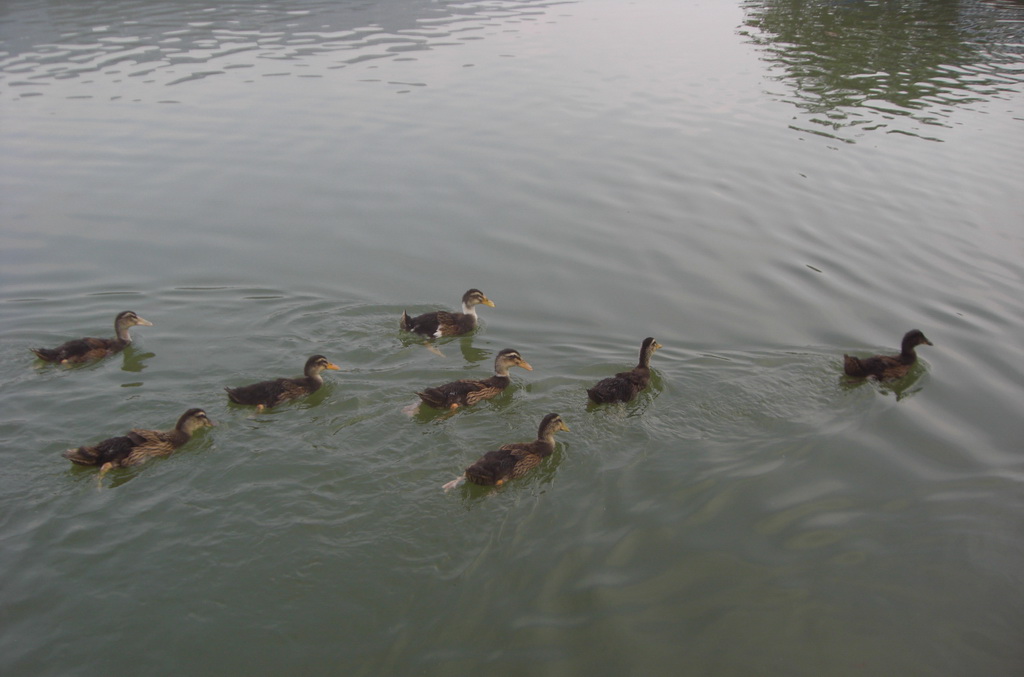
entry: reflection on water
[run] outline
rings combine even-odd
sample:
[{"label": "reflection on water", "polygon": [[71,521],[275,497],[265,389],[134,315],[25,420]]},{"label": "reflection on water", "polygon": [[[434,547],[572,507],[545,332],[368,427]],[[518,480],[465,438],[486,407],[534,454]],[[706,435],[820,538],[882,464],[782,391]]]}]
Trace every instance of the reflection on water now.
[{"label": "reflection on water", "polygon": [[403,332],[399,337],[399,342],[405,347],[421,345],[428,351],[441,357],[446,357],[455,355],[456,346],[463,359],[468,363],[473,364],[486,361],[493,360],[493,354],[485,350],[473,346],[472,335],[468,336],[441,339],[428,341]]},{"label": "reflection on water", "polygon": [[979,103],[1021,91],[1024,75],[1019,65],[1024,37],[1024,5],[1013,3],[946,0],[889,2],[865,1],[842,2],[791,0],[749,0],[744,3],[750,39],[763,48],[763,58],[771,64],[777,80],[789,85],[791,92],[779,95],[802,110],[806,116],[793,127],[851,142],[863,132],[879,130],[938,140],[926,126],[951,124],[948,119],[956,107]]},{"label": "reflection on water", "polygon": [[122,366],[123,371],[139,373],[147,368],[146,361],[156,356],[151,352],[137,353],[129,346],[124,355],[124,362]]},{"label": "reflection on water", "polygon": [[[128,79],[148,85],[173,86],[243,68],[254,77],[286,76],[321,77],[309,61],[318,56],[317,68],[338,69],[361,62],[385,58],[413,60],[414,53],[482,38],[480,33],[491,21],[512,22],[529,20],[554,3],[547,1],[440,3],[424,0],[401,2],[306,2],[299,8],[282,1],[259,3],[154,2],[143,4],[133,0],[119,2],[15,3],[0,5],[0,80],[8,85],[0,95],[22,97],[46,95],[49,86],[59,80],[78,80],[84,89],[67,98],[93,98],[98,83],[117,85]],[[68,83],[62,83],[62,95],[68,91]]]},{"label": "reflection on water", "polygon": [[894,395],[897,401],[903,400],[920,392],[924,387],[921,382],[924,373],[924,369],[919,362],[904,378],[893,381],[878,381],[874,379],[856,379],[844,375],[839,378],[840,387],[847,392],[863,387],[872,388],[883,395]]}]

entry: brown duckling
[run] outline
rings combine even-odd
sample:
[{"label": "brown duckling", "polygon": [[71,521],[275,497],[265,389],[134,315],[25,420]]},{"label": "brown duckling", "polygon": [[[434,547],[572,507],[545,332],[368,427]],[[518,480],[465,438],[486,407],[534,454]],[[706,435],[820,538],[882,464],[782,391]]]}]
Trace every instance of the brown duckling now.
[{"label": "brown duckling", "polygon": [[101,475],[114,467],[125,467],[139,464],[153,457],[166,456],[188,442],[194,432],[200,428],[214,425],[204,410],[199,408],[193,408],[186,411],[178,420],[173,430],[165,431],[133,429],[124,436],[109,438],[95,445],[66,450],[62,455],[75,464],[101,466]]},{"label": "brown duckling", "polygon": [[536,441],[524,443],[512,443],[501,446],[498,450],[489,451],[465,470],[464,475],[445,484],[443,488],[447,491],[457,486],[466,480],[479,485],[498,486],[510,479],[521,477],[554,452],[554,433],[570,430],[557,413],[551,413],[544,417],[539,427]]},{"label": "brown duckling", "polygon": [[119,352],[131,343],[130,328],[138,325],[153,326],[152,323],[142,318],[132,311],[123,311],[117,315],[114,325],[116,338],[83,338],[69,341],[53,349],[40,348],[32,349],[36,356],[45,361],[55,363],[81,363],[105,357]]},{"label": "brown duckling", "polygon": [[303,377],[295,378],[280,378],[235,388],[225,388],[231,401],[243,405],[256,405],[258,410],[275,406],[283,402],[313,393],[323,385],[322,370],[339,370],[338,366],[330,362],[323,355],[314,355],[309,358],[305,364]]},{"label": "brown duckling", "polygon": [[642,343],[638,365],[630,371],[621,372],[600,381],[587,391],[589,399],[594,403],[627,402],[631,400],[641,391],[647,387],[650,379],[650,360],[654,351],[662,347],[654,338],[648,337]]},{"label": "brown duckling", "polygon": [[503,349],[496,356],[494,366],[494,376],[481,380],[465,379],[426,389],[422,392],[417,393],[423,403],[436,408],[449,409],[473,405],[482,400],[493,398],[502,392],[510,383],[509,368],[520,367],[532,372],[532,366],[523,359],[519,352],[513,349]]},{"label": "brown duckling", "polygon": [[462,298],[462,313],[456,313],[444,311],[430,312],[410,318],[404,310],[400,322],[400,327],[404,330],[435,338],[443,336],[452,336],[464,334],[473,330],[477,325],[477,316],[475,306],[482,304],[492,307],[496,305],[478,289],[469,289]]},{"label": "brown duckling", "polygon": [[901,347],[901,354],[894,356],[877,355],[865,358],[859,358],[844,354],[844,372],[849,376],[857,378],[864,378],[873,377],[879,380],[892,380],[902,378],[917,361],[915,347],[919,345],[933,345],[920,330],[915,329],[908,332],[903,336]]}]

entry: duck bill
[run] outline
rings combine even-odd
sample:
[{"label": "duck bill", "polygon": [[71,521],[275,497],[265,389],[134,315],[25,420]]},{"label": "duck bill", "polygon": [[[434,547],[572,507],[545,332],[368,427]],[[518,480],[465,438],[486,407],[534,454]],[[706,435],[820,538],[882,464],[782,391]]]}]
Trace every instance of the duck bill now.
[{"label": "duck bill", "polygon": [[340,367],[333,363],[329,363],[325,368],[329,370],[340,370]]},{"label": "duck bill", "polygon": [[490,300],[491,299],[485,297],[482,301],[481,303],[490,307],[495,307],[495,306],[494,302]]},{"label": "duck bill", "polygon": [[144,326],[154,326],[153,323],[140,317],[136,317],[136,324]]},{"label": "duck bill", "polygon": [[525,361],[521,361],[516,365],[528,371],[532,371],[534,369],[533,368],[529,363]]},{"label": "duck bill", "polygon": [[567,432],[571,432],[571,430],[563,421],[560,425],[560,430]]}]

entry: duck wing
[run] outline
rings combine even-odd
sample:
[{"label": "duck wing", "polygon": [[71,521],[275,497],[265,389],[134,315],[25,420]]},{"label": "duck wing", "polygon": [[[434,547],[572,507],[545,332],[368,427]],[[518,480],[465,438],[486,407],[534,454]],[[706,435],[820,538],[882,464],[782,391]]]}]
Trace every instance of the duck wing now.
[{"label": "duck wing", "polygon": [[117,339],[84,338],[68,341],[53,349],[40,348],[31,350],[41,359],[50,362],[67,362],[78,363],[100,358],[123,349],[127,343]]},{"label": "duck wing", "polygon": [[887,374],[906,370],[908,366],[901,363],[897,357],[879,355],[861,359],[844,354],[844,372],[849,376],[862,378],[873,376],[880,378]]},{"label": "duck wing", "polygon": [[129,454],[120,464],[126,466],[140,463],[151,457],[158,456],[165,456],[170,454],[188,438],[177,430],[165,431],[134,429],[128,435],[135,443]]},{"label": "duck wing", "polygon": [[435,311],[410,318],[404,311],[399,325],[404,330],[435,338],[442,336],[450,336],[464,334],[475,328],[476,324],[476,316],[469,314],[444,311]]},{"label": "duck wing", "polygon": [[303,378],[296,379],[286,378],[277,379],[234,388],[224,388],[232,402],[245,405],[262,405],[266,407],[272,407],[280,403],[314,391],[319,387],[319,383]]},{"label": "duck wing", "polygon": [[465,477],[473,483],[483,485],[499,485],[510,479],[519,478],[535,467],[554,451],[554,445],[540,440],[526,443],[512,443],[504,445],[497,450],[487,452],[464,472]]},{"label": "duck wing", "polygon": [[468,332],[475,328],[476,324],[476,316],[470,314],[441,311],[437,313],[439,326],[438,331],[440,336],[447,336],[460,335]]},{"label": "duck wing", "polygon": [[417,394],[425,404],[438,408],[450,408],[454,406],[471,406],[482,400],[494,397],[507,387],[509,379],[495,376],[484,380],[465,379],[449,383],[433,388],[428,388]]},{"label": "duck wing", "polygon": [[76,449],[69,449],[64,452],[63,456],[74,463],[81,465],[102,465],[109,463],[120,466],[138,444],[137,437],[129,433],[129,435],[110,438],[92,446],[82,446]]},{"label": "duck wing", "polygon": [[501,449],[486,452],[483,456],[465,470],[465,475],[468,480],[478,485],[497,485],[512,477],[519,457],[513,449],[505,448],[511,445],[507,445]]},{"label": "duck wing", "polygon": [[412,317],[403,312],[401,320],[401,326],[404,330],[428,336],[435,337],[441,335],[437,333],[440,325],[439,318],[440,312],[431,312]]},{"label": "duck wing", "polygon": [[633,399],[641,390],[647,386],[650,376],[647,370],[636,370],[621,372],[612,377],[605,378],[587,391],[589,397],[594,403],[627,402]]}]

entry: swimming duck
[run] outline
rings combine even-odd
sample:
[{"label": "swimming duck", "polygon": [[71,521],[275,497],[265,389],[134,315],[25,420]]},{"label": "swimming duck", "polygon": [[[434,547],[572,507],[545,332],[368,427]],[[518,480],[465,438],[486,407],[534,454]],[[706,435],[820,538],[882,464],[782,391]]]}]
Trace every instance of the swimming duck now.
[{"label": "swimming duck", "polygon": [[851,377],[862,378],[874,377],[879,380],[889,380],[898,379],[906,375],[917,359],[915,347],[919,345],[933,345],[920,330],[915,329],[908,332],[903,336],[901,347],[901,354],[894,356],[878,355],[866,358],[859,358],[844,354],[844,372]]},{"label": "swimming duck", "polygon": [[63,452],[64,457],[76,464],[84,465],[101,466],[101,475],[114,467],[125,467],[139,464],[153,457],[166,456],[188,442],[194,432],[200,428],[214,425],[204,410],[199,408],[193,408],[186,411],[178,420],[173,430],[165,431],[133,429],[124,436],[110,438],[92,446],[83,446]]},{"label": "swimming duck", "polygon": [[587,391],[590,400],[595,403],[626,402],[630,401],[641,391],[647,387],[650,379],[650,360],[654,351],[662,347],[654,338],[648,337],[642,343],[638,365],[630,371],[621,372],[600,381]]},{"label": "swimming duck", "polygon": [[520,367],[532,372],[532,366],[523,359],[519,352],[513,349],[503,349],[497,354],[494,364],[494,376],[480,380],[469,379],[452,382],[417,393],[423,403],[436,408],[449,409],[473,405],[482,400],[492,398],[501,393],[510,383],[509,368]]},{"label": "swimming duck", "polygon": [[257,406],[257,410],[272,407],[283,402],[313,393],[323,385],[322,370],[339,370],[338,366],[330,362],[323,355],[313,355],[307,361],[304,368],[304,377],[294,378],[280,378],[235,388],[225,388],[230,400],[238,404]]},{"label": "swimming duck", "polygon": [[69,341],[53,349],[39,348],[31,350],[36,356],[45,361],[55,363],[80,363],[102,358],[119,352],[131,343],[130,328],[138,325],[153,326],[152,323],[142,318],[132,311],[123,311],[117,315],[114,324],[116,337],[107,339],[101,338],[83,338]]},{"label": "swimming duck", "polygon": [[536,440],[525,443],[512,443],[501,446],[498,450],[488,451],[478,460],[466,469],[462,476],[445,484],[443,488],[447,491],[457,486],[466,480],[479,485],[498,486],[510,479],[521,477],[554,452],[554,436],[556,432],[570,430],[558,414],[552,413],[545,416],[540,424]]},{"label": "swimming duck", "polygon": [[442,311],[430,312],[410,318],[404,310],[400,322],[400,327],[404,330],[435,338],[442,336],[452,336],[464,334],[474,329],[477,324],[477,316],[475,306],[482,304],[492,307],[496,305],[478,289],[469,289],[462,298],[462,313],[456,313]]}]

